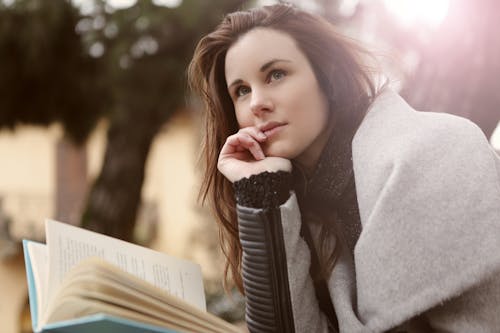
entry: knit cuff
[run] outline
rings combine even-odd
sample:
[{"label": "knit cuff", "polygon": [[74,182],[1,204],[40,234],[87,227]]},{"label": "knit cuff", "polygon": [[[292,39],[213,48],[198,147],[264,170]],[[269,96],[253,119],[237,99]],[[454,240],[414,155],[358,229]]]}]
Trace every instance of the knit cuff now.
[{"label": "knit cuff", "polygon": [[245,207],[258,208],[274,208],[278,207],[285,202],[289,197],[292,184],[292,180],[291,173],[283,171],[273,172],[268,172],[266,171],[259,174],[250,176],[249,178],[244,178],[233,183],[233,187],[235,191],[236,199],[238,204]]}]

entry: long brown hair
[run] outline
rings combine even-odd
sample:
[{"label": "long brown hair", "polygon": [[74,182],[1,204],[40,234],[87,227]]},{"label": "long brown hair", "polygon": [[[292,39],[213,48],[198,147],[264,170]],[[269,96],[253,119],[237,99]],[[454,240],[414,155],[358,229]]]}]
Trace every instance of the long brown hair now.
[{"label": "long brown hair", "polygon": [[[364,115],[369,101],[375,94],[375,88],[367,69],[361,65],[360,56],[365,52],[352,41],[338,33],[333,25],[321,17],[310,14],[288,4],[280,4],[242,11],[228,14],[214,31],[201,39],[198,44],[188,70],[189,83],[192,90],[202,98],[205,110],[204,133],[201,156],[205,170],[199,197],[203,203],[208,202],[214,213],[218,223],[221,247],[226,257],[225,276],[224,282],[227,288],[230,274],[237,287],[242,291],[241,265],[242,249],[239,241],[235,199],[232,184],[216,169],[219,153],[227,137],[239,130],[232,101],[229,95],[225,78],[225,57],[228,50],[243,34],[257,27],[264,27],[287,33],[294,39],[299,49],[304,53],[312,67],[319,84],[328,100],[330,110],[336,123],[341,123],[346,119],[355,119],[360,121]],[[327,257],[333,269],[334,255],[321,253],[321,257]]]}]

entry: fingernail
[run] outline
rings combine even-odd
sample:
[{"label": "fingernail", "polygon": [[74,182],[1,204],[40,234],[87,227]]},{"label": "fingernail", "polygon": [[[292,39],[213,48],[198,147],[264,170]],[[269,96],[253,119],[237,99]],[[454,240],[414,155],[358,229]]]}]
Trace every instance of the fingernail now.
[{"label": "fingernail", "polygon": [[267,137],[264,133],[260,132],[262,133],[259,133],[259,137],[262,139],[266,139]]}]

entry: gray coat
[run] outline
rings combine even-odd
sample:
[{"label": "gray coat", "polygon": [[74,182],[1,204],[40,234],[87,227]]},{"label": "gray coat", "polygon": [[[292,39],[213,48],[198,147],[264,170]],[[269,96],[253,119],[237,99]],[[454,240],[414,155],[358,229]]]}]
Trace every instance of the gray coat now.
[{"label": "gray coat", "polygon": [[[398,94],[386,89],[374,102],[353,139],[353,163],[362,231],[354,250],[354,257],[347,251],[343,251],[328,282],[331,296],[339,322],[340,331],[348,333],[382,332],[394,329],[404,329],[409,332],[500,332],[500,160],[478,127],[465,119],[449,115],[414,111]],[[301,220],[296,198],[294,193],[280,208],[295,332],[327,332],[326,318],[319,310],[309,272],[310,256],[307,245],[299,235]],[[238,207],[254,214],[257,209]]]}]

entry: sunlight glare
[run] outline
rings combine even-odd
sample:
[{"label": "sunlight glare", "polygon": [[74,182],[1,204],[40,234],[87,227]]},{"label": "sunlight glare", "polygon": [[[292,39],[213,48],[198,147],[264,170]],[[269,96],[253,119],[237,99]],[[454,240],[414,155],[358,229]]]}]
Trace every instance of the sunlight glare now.
[{"label": "sunlight glare", "polygon": [[407,26],[424,23],[433,27],[438,26],[445,18],[448,12],[449,6],[449,0],[383,0],[386,7],[403,25]]},{"label": "sunlight glare", "polygon": [[137,2],[137,0],[108,0],[106,1],[107,5],[108,5],[115,9],[125,9],[130,7],[136,4]]},{"label": "sunlight glare", "polygon": [[153,4],[157,5],[158,6],[163,6],[171,8],[175,8],[180,6],[182,4],[182,0],[153,0]]}]

